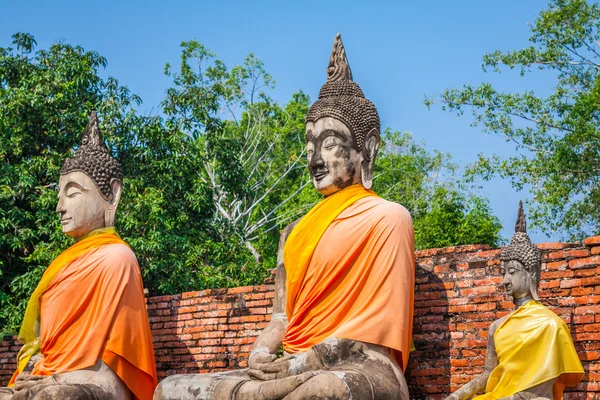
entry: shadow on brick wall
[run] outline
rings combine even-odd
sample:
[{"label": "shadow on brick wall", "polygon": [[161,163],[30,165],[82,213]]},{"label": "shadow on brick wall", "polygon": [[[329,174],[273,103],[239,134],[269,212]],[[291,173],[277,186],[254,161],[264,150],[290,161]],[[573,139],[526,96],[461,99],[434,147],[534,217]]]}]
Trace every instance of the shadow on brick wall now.
[{"label": "shadow on brick wall", "polygon": [[256,338],[267,324],[270,318],[273,294],[272,285],[263,285],[224,289],[215,289],[198,292],[189,292],[179,295],[148,298],[148,309],[152,330],[159,380],[169,375],[188,373],[205,373],[246,368],[248,355]]},{"label": "shadow on brick wall", "polygon": [[438,399],[444,398],[450,387],[450,336],[448,307],[449,305],[444,283],[434,271],[434,266],[421,260],[417,260],[415,288],[415,308],[413,332],[413,338],[415,349],[411,356],[406,375],[411,399],[423,400]]}]

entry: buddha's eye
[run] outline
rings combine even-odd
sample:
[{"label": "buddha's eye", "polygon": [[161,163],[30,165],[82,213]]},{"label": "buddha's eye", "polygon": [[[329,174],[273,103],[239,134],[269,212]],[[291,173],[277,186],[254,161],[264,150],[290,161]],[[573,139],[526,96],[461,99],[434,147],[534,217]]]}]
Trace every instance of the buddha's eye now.
[{"label": "buddha's eye", "polygon": [[67,197],[72,198],[82,193],[80,190],[74,187],[72,187],[67,189],[66,194]]},{"label": "buddha's eye", "polygon": [[336,139],[333,137],[328,137],[323,141],[323,145],[322,143],[323,148],[328,150],[333,148],[338,144]]}]

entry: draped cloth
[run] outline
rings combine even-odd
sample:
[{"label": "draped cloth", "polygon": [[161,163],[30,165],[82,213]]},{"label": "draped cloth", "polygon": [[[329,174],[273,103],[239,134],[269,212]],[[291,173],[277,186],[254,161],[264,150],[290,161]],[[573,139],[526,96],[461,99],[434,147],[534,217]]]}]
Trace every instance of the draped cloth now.
[{"label": "draped cloth", "polygon": [[523,305],[509,316],[497,329],[494,335],[495,346],[498,358],[498,365],[492,372],[488,379],[485,394],[474,398],[478,400],[491,400],[510,396],[556,378],[553,388],[553,400],[561,400],[565,386],[574,386],[583,378],[584,371],[573,344],[569,330],[564,321],[538,301],[532,300]]},{"label": "draped cloth", "polygon": [[43,357],[34,367],[32,375],[49,376],[53,374],[79,370],[93,366],[100,359],[114,371],[133,393],[136,399],[151,400],[157,381],[152,341],[143,292],[143,283],[135,255],[112,228],[95,231],[60,254],[47,269],[29,302],[19,337],[29,355],[26,360],[20,356],[18,370],[13,377],[11,385],[25,366],[37,346]]},{"label": "draped cloth", "polygon": [[406,369],[411,344],[414,292],[414,236],[411,216],[401,205],[383,200],[361,185],[354,185],[333,194],[319,203],[301,220],[288,237],[284,250],[284,263],[286,270],[286,311],[289,323],[283,341],[284,350],[290,353],[306,351],[330,337],[345,338],[384,346],[393,350],[402,368]]}]

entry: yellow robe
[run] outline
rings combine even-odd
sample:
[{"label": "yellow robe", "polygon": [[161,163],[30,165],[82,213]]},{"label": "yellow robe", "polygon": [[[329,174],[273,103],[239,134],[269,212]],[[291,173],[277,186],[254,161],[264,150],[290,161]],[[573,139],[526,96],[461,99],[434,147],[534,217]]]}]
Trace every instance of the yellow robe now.
[{"label": "yellow robe", "polygon": [[498,364],[489,377],[484,395],[478,396],[472,400],[493,400],[510,396],[556,378],[553,390],[554,400],[562,400],[562,394],[566,385],[571,386],[577,385],[584,375],[584,371],[575,350],[569,330],[565,322],[554,313],[539,302],[532,300],[523,305],[509,316],[497,329],[494,335],[495,346],[498,357]]}]

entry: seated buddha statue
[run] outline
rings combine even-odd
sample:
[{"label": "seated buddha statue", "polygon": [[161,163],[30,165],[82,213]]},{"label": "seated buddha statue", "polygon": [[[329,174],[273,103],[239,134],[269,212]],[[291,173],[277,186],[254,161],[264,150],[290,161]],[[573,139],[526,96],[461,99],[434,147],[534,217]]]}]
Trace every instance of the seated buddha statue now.
[{"label": "seated buddha statue", "polygon": [[[412,330],[415,267],[413,226],[410,214],[403,206],[380,198],[371,190],[374,164],[380,144],[380,121],[376,108],[364,95],[358,84],[354,83],[340,34],[335,39],[327,71],[328,79],[306,117],[306,146],[309,173],[316,190],[324,196],[306,215],[283,230],[280,240],[272,319],[257,339],[249,356],[248,369],[222,373],[173,375],[162,381],[155,392],[154,400],[181,399],[272,399],[372,399],[385,400],[410,399],[404,374],[409,358]],[[283,356],[278,357],[281,348]]]},{"label": "seated buddha statue", "polygon": [[501,257],[500,271],[504,278],[502,283],[508,295],[512,297],[517,310],[493,322],[489,328],[485,367],[484,372],[449,396],[446,400],[459,400],[468,399],[485,390],[485,393],[473,398],[479,400],[491,400],[498,399],[515,400],[519,399],[554,400],[562,399],[562,395],[566,386],[574,386],[583,378],[584,371],[578,357],[568,328],[564,321],[540,302],[537,291],[540,279],[541,263],[541,252],[530,240],[526,232],[526,222],[521,201],[515,228],[515,233],[509,245],[502,250]]},{"label": "seated buddha statue", "polygon": [[122,189],[123,170],[103,143],[95,112],[85,128],[81,144],[73,158],[66,160],[60,172],[57,209],[63,232],[75,239],[74,244],[64,251],[48,266],[28,303],[18,338],[24,344],[17,357],[18,367],[7,388],[0,389],[0,400],[41,399],[134,399],[151,400],[157,381],[151,334],[145,304],[141,274],[135,255],[114,229],[113,224]]}]

